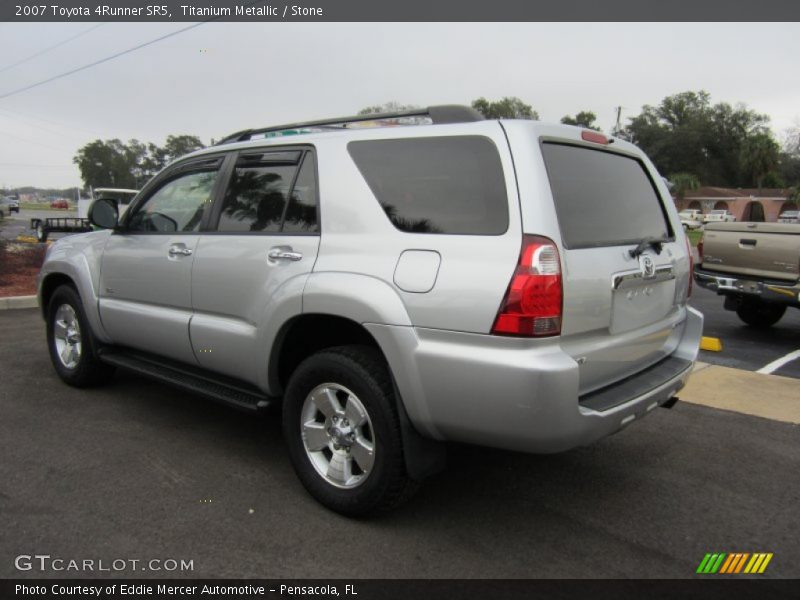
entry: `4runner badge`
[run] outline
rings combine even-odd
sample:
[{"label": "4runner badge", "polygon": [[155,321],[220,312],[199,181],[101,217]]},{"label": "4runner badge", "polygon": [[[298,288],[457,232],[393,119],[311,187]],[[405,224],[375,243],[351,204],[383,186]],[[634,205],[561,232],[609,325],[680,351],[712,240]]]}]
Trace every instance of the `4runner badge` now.
[{"label": "4runner badge", "polygon": [[655,277],[655,264],[650,256],[642,255],[640,258],[640,266],[642,273],[643,279],[650,279]]}]

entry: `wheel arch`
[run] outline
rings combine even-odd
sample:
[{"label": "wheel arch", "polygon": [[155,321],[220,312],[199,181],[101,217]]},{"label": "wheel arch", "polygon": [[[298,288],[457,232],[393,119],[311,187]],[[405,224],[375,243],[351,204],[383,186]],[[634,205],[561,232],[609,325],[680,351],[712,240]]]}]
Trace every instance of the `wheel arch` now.
[{"label": "wheel arch", "polygon": [[409,418],[404,401],[395,379],[392,367],[385,352],[370,331],[357,321],[337,315],[322,313],[305,313],[295,317],[284,324],[276,336],[270,356],[269,371],[270,388],[282,394],[292,373],[303,360],[315,353],[328,348],[346,345],[364,345],[374,348],[380,355],[389,370],[393,385],[395,400],[400,421],[406,467],[409,474],[414,479],[421,480],[442,470],[446,464],[445,445],[441,442],[422,436],[414,426]]}]

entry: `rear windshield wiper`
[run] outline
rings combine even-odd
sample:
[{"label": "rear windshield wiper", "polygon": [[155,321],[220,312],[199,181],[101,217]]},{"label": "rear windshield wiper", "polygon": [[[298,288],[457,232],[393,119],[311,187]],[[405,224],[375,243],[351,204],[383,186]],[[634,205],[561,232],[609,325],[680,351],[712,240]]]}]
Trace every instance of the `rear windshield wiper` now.
[{"label": "rear windshield wiper", "polygon": [[669,241],[669,239],[654,237],[647,237],[642,239],[634,249],[629,250],[629,255],[634,258],[640,256],[648,247],[652,247],[658,255],[661,253],[663,244]]}]

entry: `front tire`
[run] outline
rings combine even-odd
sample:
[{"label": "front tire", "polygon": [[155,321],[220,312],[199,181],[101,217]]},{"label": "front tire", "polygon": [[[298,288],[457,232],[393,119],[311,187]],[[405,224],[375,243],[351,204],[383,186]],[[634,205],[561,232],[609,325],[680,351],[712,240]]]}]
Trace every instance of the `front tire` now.
[{"label": "front tire", "polygon": [[283,429],[293,467],[304,487],[317,501],[334,511],[349,516],[362,516],[392,509],[408,499],[417,488],[417,483],[408,476],[405,465],[396,399],[387,365],[377,350],[364,346],[343,346],[320,351],[303,361],[291,376],[286,392],[283,413]]},{"label": "front tire", "polygon": [[742,302],[736,310],[737,314],[741,320],[752,327],[764,329],[769,328],[780,320],[786,311],[786,305],[770,304],[758,301],[756,302]]},{"label": "front tire", "polygon": [[80,298],[76,290],[71,285],[62,285],[55,290],[48,305],[47,316],[47,340],[51,361],[59,377],[67,384],[77,387],[88,387],[105,383],[113,374],[115,368],[97,360],[97,343],[92,335]]}]

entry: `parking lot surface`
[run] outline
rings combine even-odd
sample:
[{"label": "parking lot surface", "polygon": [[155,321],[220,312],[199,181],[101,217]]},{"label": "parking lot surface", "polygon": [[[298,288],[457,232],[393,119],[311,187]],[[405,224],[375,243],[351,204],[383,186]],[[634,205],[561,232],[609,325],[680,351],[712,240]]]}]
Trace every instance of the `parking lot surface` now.
[{"label": "parking lot surface", "polygon": [[[691,301],[693,306],[704,313],[704,335],[719,338],[722,343],[722,352],[701,351],[699,360],[718,365],[753,371],[761,369],[776,360],[800,349],[800,309],[788,308],[785,315],[777,324],[766,330],[759,330],[745,325],[733,311],[727,311],[723,309],[724,298],[715,293],[695,285]],[[772,372],[776,375],[800,378],[800,356]]]},{"label": "parking lot surface", "polygon": [[534,456],[461,446],[451,447],[449,470],[427,481],[417,496],[400,510],[371,520],[350,520],[323,509],[304,492],[289,464],[277,416],[252,417],[152,382],[120,372],[109,387],[82,391],[62,385],[49,365],[40,313],[34,309],[0,311],[0,510],[0,577],[108,575],[103,573],[16,571],[13,558],[21,554],[45,554],[66,559],[192,559],[192,572],[121,571],[123,576],[315,578],[692,577],[706,552],[771,552],[775,555],[763,577],[800,576],[800,520],[796,519],[800,490],[800,442],[798,426],[680,402],[671,410],[659,409],[643,421],[596,445],[553,456]]}]

